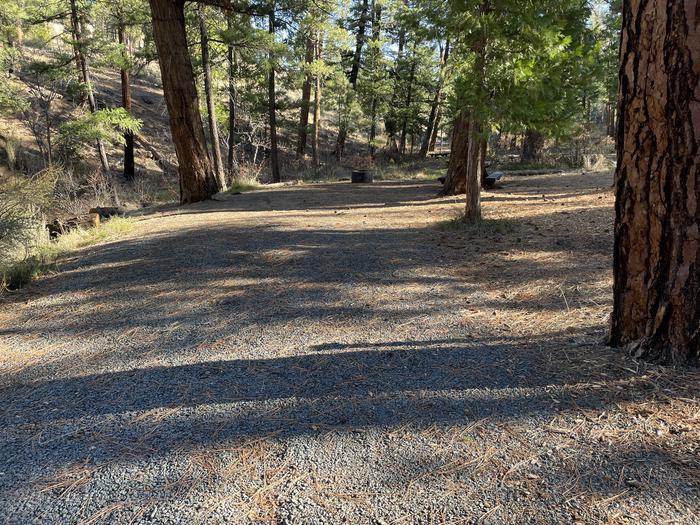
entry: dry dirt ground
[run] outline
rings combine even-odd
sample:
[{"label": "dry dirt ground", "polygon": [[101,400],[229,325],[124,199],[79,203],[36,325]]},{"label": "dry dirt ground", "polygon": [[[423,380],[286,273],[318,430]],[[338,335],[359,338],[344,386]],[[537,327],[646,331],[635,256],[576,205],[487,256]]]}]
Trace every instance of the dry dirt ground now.
[{"label": "dry dirt ground", "polygon": [[504,188],[484,193],[485,223],[468,229],[448,223],[461,209],[461,199],[435,197],[437,185],[426,182],[382,182],[364,186],[345,183],[286,187],[225,197],[195,206],[165,208],[143,215],[130,237],[81,252],[62,262],[60,271],[0,303],[0,523],[264,523],[315,524],[698,523],[700,468],[698,374],[641,364],[602,344],[610,307],[612,194],[610,173],[570,173],[508,178]]}]

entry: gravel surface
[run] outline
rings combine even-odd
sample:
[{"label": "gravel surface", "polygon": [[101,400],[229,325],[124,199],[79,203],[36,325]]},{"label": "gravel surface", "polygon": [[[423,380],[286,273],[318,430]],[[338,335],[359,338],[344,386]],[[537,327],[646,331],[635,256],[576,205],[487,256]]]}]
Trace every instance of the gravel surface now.
[{"label": "gravel surface", "polygon": [[439,221],[452,218],[462,206],[456,198],[435,198],[435,184],[406,182],[293,186],[237,195],[185,208],[166,208],[144,215],[129,238],[85,250],[64,261],[61,270],[0,304],[0,523],[54,523],[177,524],[260,523],[309,524],[699,523],[700,428],[697,373],[642,365],[602,345],[610,298],[610,174],[567,173],[520,177],[483,196],[487,220],[481,228],[457,228]]}]

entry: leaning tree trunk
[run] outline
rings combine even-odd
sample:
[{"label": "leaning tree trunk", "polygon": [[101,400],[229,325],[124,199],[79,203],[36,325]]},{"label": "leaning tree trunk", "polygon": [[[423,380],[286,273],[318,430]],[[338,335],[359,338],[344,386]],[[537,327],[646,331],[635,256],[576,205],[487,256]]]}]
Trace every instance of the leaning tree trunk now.
[{"label": "leaning tree trunk", "polygon": [[[123,173],[126,180],[133,180],[135,175],[134,139],[134,135],[132,131],[126,131],[124,134],[124,162]],[[132,112],[132,103],[131,88],[129,70],[126,65],[127,60],[123,60],[124,64],[120,69],[122,106],[130,115]],[[126,48],[125,25],[121,19],[118,25],[118,38],[119,44],[123,47],[122,52],[126,55],[127,51]],[[124,56],[124,59],[128,58]]]},{"label": "leaning tree trunk", "polygon": [[179,165],[180,191],[181,204],[206,200],[217,192],[217,182],[207,152],[206,142],[199,109],[199,101],[186,40],[184,8],[184,0],[149,0],[151,8],[154,37],[158,53],[163,88],[169,115],[171,130]]},{"label": "leaning tree trunk", "polygon": [[610,343],[615,346],[627,345],[636,356],[669,363],[698,362],[700,343],[700,134],[700,104],[697,99],[700,88],[700,20],[696,1],[649,0],[645,2],[625,1],[623,5],[617,144],[615,244],[614,249],[614,304],[611,322]]},{"label": "leaning tree trunk", "polygon": [[206,24],[205,13],[205,8],[203,4],[197,5],[198,16],[204,81],[206,105],[211,144],[211,148],[214,171],[219,191],[226,191],[226,181],[223,170],[223,163],[220,145],[214,100],[210,59],[209,40]]}]

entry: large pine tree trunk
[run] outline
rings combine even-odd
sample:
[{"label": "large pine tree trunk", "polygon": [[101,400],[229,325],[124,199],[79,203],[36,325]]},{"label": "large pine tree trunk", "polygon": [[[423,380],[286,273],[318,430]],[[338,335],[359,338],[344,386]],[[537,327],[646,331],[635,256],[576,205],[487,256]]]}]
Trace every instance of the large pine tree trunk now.
[{"label": "large pine tree trunk", "polygon": [[[309,120],[309,114],[311,94],[312,77],[311,73],[307,71],[302,89],[302,95],[298,136],[297,149],[296,154],[297,158],[304,157],[306,149],[307,135]],[[306,47],[305,62],[307,65],[312,64],[314,60],[315,44],[310,34],[307,38]]]},{"label": "large pine tree trunk", "polygon": [[219,191],[226,191],[226,181],[223,170],[223,163],[220,145],[214,100],[210,59],[209,40],[206,24],[205,13],[205,7],[202,3],[197,6],[198,15],[203,72],[208,125],[210,134],[212,155],[214,172],[216,178]]},{"label": "large pine tree trunk", "polygon": [[446,180],[445,180],[441,194],[444,195],[454,195],[466,193],[467,170],[467,165],[469,148],[470,126],[470,119],[467,112],[463,111],[456,117],[452,134],[451,149]]},{"label": "large pine tree trunk", "polygon": [[[274,54],[272,47],[269,52],[269,60],[270,64],[268,74],[268,98],[270,141],[271,145],[270,150],[270,157],[272,181],[276,183],[281,182],[281,177],[279,165],[276,116],[276,98]],[[275,14],[275,4],[273,3],[268,17],[269,27],[269,31],[274,41],[274,35],[276,23]]]},{"label": "large pine tree trunk", "polygon": [[618,124],[618,160],[616,174],[616,206],[614,260],[614,304],[609,342],[614,346],[629,345],[635,355],[665,362],[698,362],[700,339],[700,153],[700,13],[696,1],[649,0],[642,2],[627,0],[623,5]]},{"label": "large pine tree trunk", "polygon": [[[128,180],[133,180],[135,173],[134,142],[134,137],[133,132],[129,131],[124,133],[124,166],[123,171],[124,177]],[[131,87],[129,75],[129,70],[124,66],[120,69],[122,104],[123,108],[130,114],[132,113],[132,106]],[[118,41],[123,48],[122,53],[127,54],[126,46],[125,27],[124,22],[120,20],[118,27]]]},{"label": "large pine tree trunk", "polygon": [[528,128],[525,133],[521,157],[521,161],[526,162],[539,162],[541,159],[541,151],[544,145],[544,138],[541,133],[533,129]]},{"label": "large pine tree trunk", "polygon": [[186,38],[183,0],[149,0],[151,8],[154,38],[157,48],[165,98],[169,114],[171,130],[179,165],[181,203],[187,203],[205,200],[217,192],[217,183],[209,160],[199,107],[199,102]]}]

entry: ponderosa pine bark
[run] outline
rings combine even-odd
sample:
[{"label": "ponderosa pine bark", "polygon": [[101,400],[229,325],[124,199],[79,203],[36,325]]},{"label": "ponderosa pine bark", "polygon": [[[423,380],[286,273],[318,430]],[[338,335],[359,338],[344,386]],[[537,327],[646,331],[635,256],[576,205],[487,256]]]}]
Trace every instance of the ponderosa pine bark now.
[{"label": "ponderosa pine bark", "polygon": [[614,302],[609,343],[615,346],[627,345],[635,356],[669,363],[698,362],[700,343],[700,160],[700,13],[696,1],[679,2],[668,0],[628,1],[623,2],[617,140],[618,156],[615,185]]},{"label": "ponderosa pine bark", "polygon": [[470,127],[471,122],[467,112],[463,110],[455,119],[452,135],[451,146],[447,175],[441,193],[443,195],[454,195],[466,193],[467,169],[467,163],[469,148]]},{"label": "ponderosa pine bark", "polygon": [[213,92],[209,45],[209,39],[205,17],[205,8],[203,4],[198,4],[197,8],[199,27],[205,94],[205,98],[207,109],[207,118],[210,135],[212,157],[214,173],[216,178],[219,191],[226,191],[226,181],[223,170],[223,163],[219,139],[218,127]]},{"label": "ponderosa pine bark", "polygon": [[164,94],[169,114],[170,126],[179,166],[180,192],[181,203],[198,202],[209,198],[218,191],[217,182],[208,156],[205,137],[199,109],[199,101],[186,39],[184,8],[184,0],[149,0],[151,9],[154,38],[158,53]]},{"label": "ponderosa pine bark", "polygon": [[531,128],[527,128],[524,137],[521,158],[522,162],[537,162],[541,160],[541,151],[544,145],[544,138],[541,133]]}]

